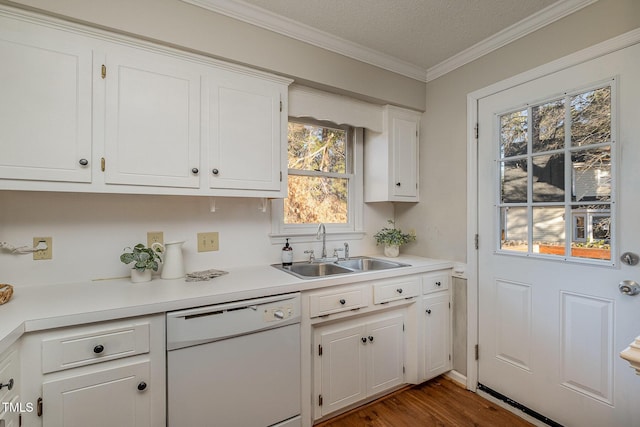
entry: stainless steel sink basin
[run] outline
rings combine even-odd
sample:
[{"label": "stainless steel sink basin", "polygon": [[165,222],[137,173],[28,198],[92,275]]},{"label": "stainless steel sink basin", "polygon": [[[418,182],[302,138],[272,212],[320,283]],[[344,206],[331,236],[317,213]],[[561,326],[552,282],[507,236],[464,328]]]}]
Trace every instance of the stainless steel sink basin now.
[{"label": "stainless steel sink basin", "polygon": [[279,264],[273,264],[272,266],[283,271],[304,279],[319,278],[329,276],[354,273],[368,271],[376,271],[409,266],[408,264],[366,257],[358,257],[344,260],[308,263],[310,262],[296,262],[289,266],[283,266]]},{"label": "stainless steel sink basin", "polygon": [[282,270],[302,278],[314,278],[340,274],[354,273],[354,270],[340,266],[334,263],[315,263],[301,262],[299,263],[294,263],[290,266],[272,265],[275,267]]},{"label": "stainless steel sink basin", "polygon": [[359,258],[354,258],[346,260],[336,261],[337,265],[348,268],[361,271],[378,270],[385,270],[387,269],[408,266],[408,264],[404,264],[396,262],[371,258],[361,257]]}]

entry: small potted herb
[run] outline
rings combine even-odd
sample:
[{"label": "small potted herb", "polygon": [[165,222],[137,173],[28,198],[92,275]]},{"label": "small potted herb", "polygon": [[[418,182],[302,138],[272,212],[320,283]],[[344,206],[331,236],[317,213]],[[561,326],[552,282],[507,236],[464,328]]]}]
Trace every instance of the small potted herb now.
[{"label": "small potted herb", "polygon": [[414,234],[404,233],[399,229],[395,227],[395,223],[392,219],[387,221],[392,227],[384,227],[374,235],[377,245],[384,245],[384,255],[390,257],[397,257],[399,254],[399,247],[404,244],[415,241],[416,237]]},{"label": "small potted herb", "polygon": [[134,283],[150,281],[151,280],[152,270],[157,272],[161,261],[159,254],[156,250],[147,247],[141,243],[139,243],[132,248],[127,246],[124,250],[125,251],[120,257],[121,262],[128,264],[134,263],[131,273],[131,279]]}]

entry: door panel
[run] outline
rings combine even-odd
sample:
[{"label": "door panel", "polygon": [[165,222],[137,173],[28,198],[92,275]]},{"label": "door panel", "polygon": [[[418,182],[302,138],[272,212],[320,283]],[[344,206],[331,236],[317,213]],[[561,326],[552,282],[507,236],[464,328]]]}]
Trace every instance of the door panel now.
[{"label": "door panel", "polygon": [[[640,425],[640,410],[634,400],[640,392],[640,380],[618,355],[640,332],[640,298],[621,295],[617,284],[624,279],[640,280],[639,268],[618,263],[618,254],[627,251],[640,252],[640,227],[637,217],[640,201],[637,185],[640,180],[640,147],[637,136],[640,132],[636,103],[640,96],[640,45],[630,47],[489,96],[479,101],[478,190],[478,216],[480,248],[478,253],[479,303],[479,382],[563,425],[590,426],[621,426]],[[539,170],[530,174],[515,161],[500,161],[500,137],[505,128],[498,117],[514,110],[514,120],[530,105],[554,106],[553,100],[583,89],[612,83],[612,165],[600,190],[610,183],[616,194],[605,194],[563,212],[562,199],[573,203],[588,183],[593,189],[596,177],[582,172],[580,156],[556,156],[558,163],[545,174],[540,168],[550,164],[553,156],[535,157],[535,139],[533,160],[528,166]],[[598,237],[589,227],[598,225],[596,219],[585,226],[583,220],[589,216],[590,203],[606,205],[613,220],[610,252],[600,258],[586,259],[574,251],[573,243],[589,232]],[[571,255],[548,254],[534,244],[527,250],[527,240],[549,240],[552,234],[557,236],[556,246],[563,252],[571,245]],[[510,233],[513,241],[524,240],[524,249],[505,246],[505,233]],[[573,97],[571,113],[556,121],[580,120]],[[514,196],[506,202],[516,205],[508,209],[498,208],[505,199]],[[526,198],[540,203],[527,211]],[[574,141],[563,135],[560,139],[573,147]],[[576,219],[576,212],[584,216],[579,220],[565,218],[567,213]],[[512,187],[504,194],[506,182]],[[534,180],[519,186],[523,179]],[[513,194],[516,189],[525,193]],[[526,214],[532,226],[528,227]]]}]

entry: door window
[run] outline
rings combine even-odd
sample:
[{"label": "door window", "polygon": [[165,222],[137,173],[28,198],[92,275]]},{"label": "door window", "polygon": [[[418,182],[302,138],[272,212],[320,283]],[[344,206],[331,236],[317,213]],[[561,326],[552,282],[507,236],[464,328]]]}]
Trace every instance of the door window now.
[{"label": "door window", "polygon": [[614,162],[613,114],[614,80],[599,86],[503,113],[497,116],[500,132],[498,140],[499,147],[497,156],[499,187],[499,199],[496,212],[499,223],[499,252],[586,260],[598,262],[611,260],[611,247],[613,227],[614,185],[612,170]]}]

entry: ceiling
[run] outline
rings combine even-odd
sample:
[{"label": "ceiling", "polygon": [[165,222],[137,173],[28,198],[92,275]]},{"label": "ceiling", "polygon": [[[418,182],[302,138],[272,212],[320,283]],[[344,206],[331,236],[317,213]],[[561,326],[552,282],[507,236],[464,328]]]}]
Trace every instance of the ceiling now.
[{"label": "ceiling", "polygon": [[411,77],[427,81],[542,27],[597,0],[183,0],[284,34]]}]

